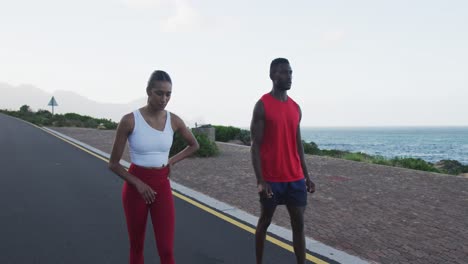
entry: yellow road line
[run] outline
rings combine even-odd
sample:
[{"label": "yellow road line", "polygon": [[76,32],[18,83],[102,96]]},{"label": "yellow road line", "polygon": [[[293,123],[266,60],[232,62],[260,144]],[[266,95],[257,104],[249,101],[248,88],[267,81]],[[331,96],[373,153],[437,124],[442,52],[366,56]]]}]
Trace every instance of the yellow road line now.
[{"label": "yellow road line", "polygon": [[[255,234],[255,229],[232,218],[213,209],[194,200],[182,194],[173,191],[173,195],[201,209],[226,221],[250,233]],[[266,239],[272,243],[289,251],[294,253],[294,250],[292,246],[277,239],[268,235]],[[322,260],[307,253],[306,255],[306,259],[318,264],[327,264],[329,263]]]},{"label": "yellow road line", "polygon": [[[244,230],[253,234],[255,234],[255,229],[232,218],[211,208],[200,203],[178,192],[172,191],[173,195],[211,214]],[[79,145],[71,141],[61,137],[43,128],[31,123],[31,124],[44,131],[84,151],[106,162],[110,161],[109,160],[99,155],[94,153]],[[277,239],[268,235],[267,234],[266,240],[291,252],[295,252],[292,246]],[[327,264],[329,263],[307,253],[306,254],[306,259],[311,261],[317,264]]]},{"label": "yellow road line", "polygon": [[109,160],[79,145],[71,141],[57,135],[43,128],[31,123],[31,124],[44,131],[66,142],[92,155],[106,162],[109,162]]}]

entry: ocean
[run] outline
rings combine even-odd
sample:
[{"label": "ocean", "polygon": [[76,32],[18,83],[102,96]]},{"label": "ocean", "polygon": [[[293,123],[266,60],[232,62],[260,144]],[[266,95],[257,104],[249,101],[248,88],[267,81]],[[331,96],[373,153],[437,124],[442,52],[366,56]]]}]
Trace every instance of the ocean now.
[{"label": "ocean", "polygon": [[316,143],[320,149],[330,149],[345,150],[353,152],[361,152],[373,155],[380,155],[387,158],[400,157],[407,157],[420,158],[426,161],[434,163],[440,160],[445,159],[457,160],[466,165],[468,164],[468,127],[370,127],[348,128],[328,128],[302,127],[301,130],[302,139],[308,142],[312,141]]}]

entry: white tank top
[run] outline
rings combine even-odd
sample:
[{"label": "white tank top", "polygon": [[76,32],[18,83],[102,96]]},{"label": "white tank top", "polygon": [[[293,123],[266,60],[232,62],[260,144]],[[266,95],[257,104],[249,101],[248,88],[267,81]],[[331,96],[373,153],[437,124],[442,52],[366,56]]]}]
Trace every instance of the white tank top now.
[{"label": "white tank top", "polygon": [[134,129],[128,138],[129,144],[129,150],[131,162],[138,166],[149,167],[162,167],[167,165],[168,163],[169,152],[173,141],[173,130],[171,124],[170,112],[166,111],[167,114],[166,123],[163,131],[155,129],[149,125],[143,117],[140,111],[136,109],[133,113],[135,121]]}]

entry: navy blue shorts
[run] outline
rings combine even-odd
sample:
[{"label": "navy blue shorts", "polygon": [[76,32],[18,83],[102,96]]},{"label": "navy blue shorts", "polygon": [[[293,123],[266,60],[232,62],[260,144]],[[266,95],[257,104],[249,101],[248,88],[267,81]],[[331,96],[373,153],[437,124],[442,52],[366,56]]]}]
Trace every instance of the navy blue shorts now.
[{"label": "navy blue shorts", "polygon": [[263,206],[268,207],[274,207],[278,205],[287,205],[301,207],[307,205],[307,192],[305,182],[305,178],[300,180],[291,182],[267,182],[271,187],[273,194],[271,198],[267,198],[264,192],[259,193],[260,197],[260,201]]}]

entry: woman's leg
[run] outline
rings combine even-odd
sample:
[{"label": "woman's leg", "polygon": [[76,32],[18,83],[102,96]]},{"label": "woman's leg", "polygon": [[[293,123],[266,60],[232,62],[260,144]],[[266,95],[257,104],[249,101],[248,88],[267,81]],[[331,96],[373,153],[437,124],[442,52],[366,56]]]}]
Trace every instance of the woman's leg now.
[{"label": "woman's leg", "polygon": [[134,187],[125,182],[124,185],[122,194],[123,202],[128,231],[130,246],[130,264],[144,264],[144,256],[143,252],[144,248],[145,231],[148,213],[148,207],[144,200],[138,192]]},{"label": "woman's leg", "polygon": [[164,177],[164,180],[158,184],[156,200],[150,207],[150,212],[159,255],[161,264],[175,264],[174,251],[174,242],[175,220],[175,215],[174,202],[169,180]]}]

